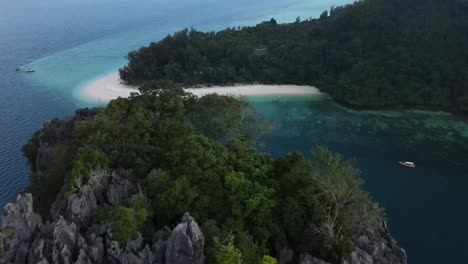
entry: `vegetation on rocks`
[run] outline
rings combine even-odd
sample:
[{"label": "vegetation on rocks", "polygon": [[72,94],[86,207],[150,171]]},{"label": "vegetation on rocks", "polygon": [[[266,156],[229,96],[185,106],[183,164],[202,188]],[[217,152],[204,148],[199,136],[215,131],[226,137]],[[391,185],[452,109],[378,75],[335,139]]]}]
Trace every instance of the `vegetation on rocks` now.
[{"label": "vegetation on rocks", "polygon": [[130,208],[122,206],[114,206],[102,208],[97,217],[98,221],[106,223],[110,223],[112,227],[113,238],[122,245],[125,245],[126,242],[134,239],[138,230],[142,230],[145,222],[148,216],[148,211],[143,208]]},{"label": "vegetation on rocks", "polygon": [[[200,98],[186,92],[179,86],[167,81],[150,82],[140,89],[141,94],[114,100],[105,108],[97,110],[84,110],[73,118],[42,130],[34,136],[24,149],[36,178],[30,187],[34,197],[42,197],[40,186],[64,184],[53,195],[61,193],[78,201],[87,191],[82,187],[93,180],[92,170],[124,170],[130,172],[129,180],[140,189],[127,200],[114,199],[111,205],[101,206],[97,214],[97,222],[111,224],[114,237],[121,245],[135,237],[137,231],[150,241],[154,232],[166,226],[174,226],[185,212],[190,212],[201,226],[206,240],[205,253],[207,263],[276,263],[272,256],[278,257],[282,249],[289,248],[299,255],[305,253],[336,262],[353,250],[357,239],[369,228],[379,230],[384,216],[381,209],[360,187],[358,172],[350,162],[322,147],[316,148],[309,159],[296,152],[276,160],[253,149],[261,142],[258,136],[269,131],[271,126],[258,118],[253,107],[244,100],[226,96],[212,95]],[[49,149],[67,148],[67,155],[58,155],[58,150],[47,156],[52,167],[44,167],[40,173],[34,168],[38,164],[30,153],[43,153],[45,145]],[[122,181],[109,186],[108,196],[128,191]],[[39,208],[46,208],[49,200],[35,199]],[[56,174],[55,170],[64,172],[61,178],[43,176]],[[57,129],[63,132],[59,135],[51,132]],[[48,139],[55,144],[42,144]],[[87,113],[87,118],[79,117]]]}]

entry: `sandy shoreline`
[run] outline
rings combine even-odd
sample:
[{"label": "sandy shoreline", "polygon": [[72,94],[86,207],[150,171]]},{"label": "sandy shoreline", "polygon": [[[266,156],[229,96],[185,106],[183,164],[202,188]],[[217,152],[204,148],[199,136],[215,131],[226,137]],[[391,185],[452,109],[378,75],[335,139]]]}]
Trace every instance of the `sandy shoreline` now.
[{"label": "sandy shoreline", "polygon": [[98,102],[98,101],[102,101],[106,102],[116,98],[121,97],[125,98],[130,96],[130,93],[134,92],[138,92],[137,87],[125,85],[121,80],[118,72],[113,72],[113,73],[106,75],[91,82],[87,84],[81,89],[80,93],[86,100]]},{"label": "sandy shoreline", "polygon": [[[320,95],[321,93],[316,87],[310,86],[282,85],[266,85],[256,84],[254,85],[217,86],[202,88],[187,88],[186,91],[198,96],[203,96],[209,94],[216,93],[222,95],[247,96],[276,96],[299,95]],[[108,101],[120,97],[128,97],[133,92],[138,92],[137,87],[125,85],[120,79],[118,72],[114,72],[91,82],[84,86],[80,92],[84,99],[91,101]]]}]

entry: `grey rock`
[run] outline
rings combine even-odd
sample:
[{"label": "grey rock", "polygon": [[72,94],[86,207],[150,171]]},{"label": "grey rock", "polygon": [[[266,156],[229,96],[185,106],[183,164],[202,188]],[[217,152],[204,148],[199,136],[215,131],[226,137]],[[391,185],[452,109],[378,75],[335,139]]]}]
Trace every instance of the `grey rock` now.
[{"label": "grey rock", "polygon": [[204,247],[204,237],[195,221],[186,213],[183,218],[181,223],[175,227],[170,236],[168,242],[167,249],[165,255],[166,264],[175,264],[190,263],[197,264],[204,263],[203,249]]},{"label": "grey rock", "polygon": [[126,246],[126,250],[130,252],[136,253],[141,250],[143,249],[143,239],[141,233],[137,232],[137,238],[134,240],[128,241]]},{"label": "grey rock", "polygon": [[373,248],[370,240],[367,236],[363,235],[357,239],[356,244],[358,247],[366,251],[367,252],[372,252]]},{"label": "grey rock", "polygon": [[329,263],[323,260],[313,257],[312,257],[308,254],[301,254],[300,259],[300,264],[329,264]]},{"label": "grey rock", "polygon": [[91,261],[91,260],[87,255],[83,249],[81,249],[77,258],[77,260],[73,263],[76,264],[89,264],[98,263]]},{"label": "grey rock", "polygon": [[137,256],[132,252],[124,252],[120,257],[120,263],[123,264],[142,264],[145,262]]},{"label": "grey rock", "polygon": [[60,247],[54,248],[55,249],[52,254],[52,257],[53,263],[71,263],[71,253],[67,245],[63,245],[60,250]]},{"label": "grey rock", "polygon": [[356,242],[357,249],[343,260],[349,261],[346,263],[362,263],[360,264],[368,263],[391,264],[403,264],[407,263],[407,258],[406,253],[403,248],[398,247],[397,243],[390,234],[388,230],[388,224],[383,220],[381,227],[376,229],[366,229],[363,235],[358,238]]},{"label": "grey rock", "polygon": [[143,263],[149,263],[147,264],[157,263],[156,260],[155,254],[151,251],[149,246],[147,244],[144,249],[140,252],[139,251],[139,256],[143,261]]},{"label": "grey rock", "polygon": [[43,255],[45,243],[44,239],[42,239],[36,238],[32,244],[29,250],[28,259],[28,263],[33,264],[39,261],[43,260],[47,261],[45,259],[44,253]]},{"label": "grey rock", "polygon": [[106,193],[109,186],[109,178],[110,178],[107,172],[102,170],[98,170],[100,171],[93,171],[91,174],[90,179],[88,183],[88,185],[90,185],[93,190],[96,201],[98,205],[106,202]]},{"label": "grey rock", "polygon": [[123,202],[127,200],[130,196],[136,192],[136,189],[132,183],[127,179],[123,178],[123,176],[119,175],[115,172],[114,173],[113,171],[111,184],[109,186],[107,192],[107,199],[109,203],[114,204],[118,204]]},{"label": "grey rock", "polygon": [[28,263],[36,263],[42,260],[45,260],[51,263],[73,263],[73,261],[79,254],[81,249],[86,246],[83,236],[79,232],[77,226],[72,222],[67,222],[61,215],[60,218],[52,223],[48,223],[42,226],[40,231],[31,245],[28,252]]},{"label": "grey rock", "polygon": [[41,224],[41,217],[33,212],[33,202],[32,195],[28,193],[23,195],[18,195],[15,202],[7,204],[4,209],[4,212],[0,220],[0,236],[2,241],[3,253],[0,257],[0,263],[10,263],[8,262],[24,263],[26,255],[24,251],[28,248]]},{"label": "grey rock", "polygon": [[49,264],[49,262],[45,259],[41,259],[41,260],[36,263],[38,264]]},{"label": "grey rock", "polygon": [[373,264],[374,262],[372,257],[365,251],[358,248],[355,248],[357,249],[350,254],[350,255],[343,260],[343,264]]},{"label": "grey rock", "polygon": [[93,263],[101,263],[103,262],[104,254],[104,245],[101,237],[98,237],[90,241],[93,244],[88,245],[85,250],[87,255]]},{"label": "grey rock", "polygon": [[294,252],[292,250],[285,248],[280,251],[280,256],[278,262],[280,264],[285,264],[292,263],[294,256]]},{"label": "grey rock", "polygon": [[82,186],[77,194],[74,194],[68,199],[68,203],[66,211],[65,216],[68,221],[72,221],[79,227],[87,227],[92,219],[96,214],[97,210],[97,204],[93,189],[88,185]]},{"label": "grey rock", "polygon": [[172,232],[169,231],[157,231],[153,239],[154,242],[152,247],[152,251],[154,254],[154,259],[153,263],[162,264],[160,263],[165,263],[165,254],[167,250],[167,246],[168,242],[167,241]]},{"label": "grey rock", "polygon": [[15,259],[15,263],[26,263],[26,259],[28,252],[29,247],[29,243],[23,242],[21,244],[16,252]]},{"label": "grey rock", "polygon": [[2,234],[0,234],[0,256],[3,255],[3,254],[5,250],[4,239],[4,235]]},{"label": "grey rock", "polygon": [[183,216],[182,221],[182,223],[187,223],[187,235],[189,236],[192,243],[193,249],[193,259],[197,261],[200,260],[200,262],[196,262],[194,263],[199,263],[203,262],[204,258],[203,254],[204,246],[204,236],[201,230],[198,225],[192,217],[187,213]]},{"label": "grey rock", "polygon": [[110,245],[107,249],[107,254],[115,259],[119,259],[121,254],[121,250],[117,241],[112,241],[111,240]]},{"label": "grey rock", "polygon": [[68,224],[66,220],[62,217],[60,217],[58,221],[54,224],[53,239],[54,245],[57,246],[62,247],[73,248],[74,247],[77,240],[77,228],[75,224],[75,223]]},{"label": "grey rock", "polygon": [[53,202],[49,211],[49,219],[51,219],[55,220],[59,218],[61,214],[62,215],[63,215],[66,209],[68,204],[68,200],[63,197],[63,193],[62,192],[58,194],[54,202]]}]

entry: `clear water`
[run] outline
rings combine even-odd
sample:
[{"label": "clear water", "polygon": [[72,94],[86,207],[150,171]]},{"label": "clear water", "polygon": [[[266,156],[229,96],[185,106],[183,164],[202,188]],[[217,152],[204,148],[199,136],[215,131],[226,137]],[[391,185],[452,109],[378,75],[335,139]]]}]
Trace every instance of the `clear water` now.
[{"label": "clear water", "polygon": [[[399,112],[356,112],[339,106],[327,99],[315,97],[294,97],[282,98],[281,104],[269,97],[250,98],[257,106],[259,113],[276,125],[276,131],[265,140],[266,146],[264,150],[277,157],[296,150],[309,154],[314,146],[323,145],[343,154],[347,158],[356,160],[356,165],[362,171],[361,175],[365,181],[364,187],[386,210],[392,234],[407,251],[410,263],[463,263],[467,253],[468,243],[466,236],[468,232],[468,171],[468,124],[448,114],[411,111]],[[411,169],[400,166],[397,161],[414,161],[417,165],[417,169]]]},{"label": "clear water", "polygon": [[[0,10],[0,207],[12,200],[18,192],[24,190],[28,183],[28,172],[25,159],[21,157],[20,148],[35,130],[39,129],[45,120],[71,115],[76,108],[93,105],[80,97],[80,89],[83,85],[124,65],[126,52],[156,40],[175,30],[191,26],[204,30],[217,30],[228,26],[249,25],[275,17],[279,22],[292,21],[298,16],[302,18],[315,17],[330,6],[353,2],[350,0],[318,0],[314,1],[284,0],[256,1],[249,0],[227,1],[204,0],[196,1],[142,0],[137,2],[128,0],[73,0],[69,1],[49,0],[45,1],[24,0],[20,1],[3,1]],[[261,115],[275,123],[277,128],[266,140],[267,146],[264,150],[278,156],[293,150],[299,150],[307,154],[314,145],[325,145],[349,158],[355,158],[366,182],[364,187],[386,208],[392,232],[402,246],[408,250],[410,263],[463,263],[467,254],[464,250],[468,245],[464,238],[468,228],[468,195],[465,190],[468,182],[468,126],[453,116],[439,113],[413,112],[355,112],[338,106],[327,99],[314,97],[288,97],[278,104],[270,97],[257,97],[250,99],[256,104]],[[409,160],[417,163],[418,169],[410,170],[397,166],[396,161]],[[38,70],[32,74],[17,73],[13,70],[18,66],[26,66]]]},{"label": "clear water", "polygon": [[[35,130],[41,128],[43,122],[52,118],[71,115],[76,108],[91,105],[79,97],[79,90],[86,83],[115,70],[125,64],[125,56],[129,51],[157,40],[173,31],[192,26],[204,30],[214,30],[236,25],[251,25],[275,16],[280,21],[292,21],[298,16],[305,18],[318,16],[320,12],[333,4],[341,4],[351,2],[350,0],[325,0],[315,1],[281,0],[259,1],[244,0],[232,1],[204,0],[197,1],[185,0],[141,0],[136,2],[128,0],[72,0],[68,1],[56,0],[37,1],[33,0],[20,1],[1,1],[0,10],[0,209],[7,202],[13,200],[17,193],[25,189],[28,184],[28,172],[25,159],[21,156],[20,149]],[[18,73],[14,69],[19,66],[34,68],[36,72],[32,74]]]}]

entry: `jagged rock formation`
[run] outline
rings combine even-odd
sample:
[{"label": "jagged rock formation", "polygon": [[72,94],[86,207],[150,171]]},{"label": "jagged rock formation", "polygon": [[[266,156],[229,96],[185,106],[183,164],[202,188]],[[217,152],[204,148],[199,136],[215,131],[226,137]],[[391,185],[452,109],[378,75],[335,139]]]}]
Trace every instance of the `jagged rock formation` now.
[{"label": "jagged rock formation", "polygon": [[[103,204],[114,204],[127,200],[137,189],[130,180],[131,174],[124,171],[115,171],[109,174],[103,171],[94,171],[90,181],[67,199],[61,193],[51,207],[49,219],[45,224],[41,223],[40,216],[33,212],[33,200],[31,194],[20,194],[15,202],[7,205],[4,214],[0,220],[0,264],[13,263],[74,263],[78,264],[99,263],[117,263],[180,264],[187,263],[200,264],[204,263],[204,237],[199,227],[195,221],[189,214],[185,214],[178,225],[171,231],[162,230],[155,233],[152,243],[144,245],[141,234],[134,240],[128,242],[124,247],[112,239],[112,229],[109,224],[95,224],[95,217],[99,206]],[[350,255],[343,259],[342,264],[381,264],[406,263],[406,254],[404,250],[399,248],[383,223],[381,231],[369,230],[359,238],[356,243],[357,247]],[[303,253],[298,259],[300,264],[327,264],[328,262]],[[284,249],[278,258],[280,263],[294,263],[294,253],[290,250]]]},{"label": "jagged rock formation", "polygon": [[20,195],[20,193],[14,203],[8,204],[5,207],[5,211],[0,223],[0,263],[25,263],[26,258],[30,244],[41,224],[41,217],[33,212],[33,202],[31,194]]},{"label": "jagged rock formation", "polygon": [[[204,263],[204,237],[198,225],[190,215],[185,214],[180,223],[171,231],[158,231],[154,236],[153,243],[144,245],[141,234],[134,240],[128,242],[124,248],[117,242],[112,240],[112,229],[110,225],[93,223],[93,219],[96,213],[97,206],[110,198],[108,193],[107,197],[95,198],[95,190],[109,190],[121,175],[114,173],[109,175],[104,172],[94,172],[92,181],[81,188],[79,192],[66,200],[60,196],[55,203],[49,221],[42,225],[40,216],[33,212],[32,199],[31,194],[20,194],[14,203],[8,204],[0,223],[0,263],[42,263],[74,263],[78,264],[97,263],[120,263],[177,264],[190,263],[199,264]],[[343,260],[341,264],[406,263],[406,252],[397,246],[384,224],[381,231],[370,230],[358,239],[356,250]],[[304,253],[299,259],[300,264],[325,264],[329,263]],[[279,259],[279,263],[293,263],[293,252],[289,250],[284,250]],[[129,196],[131,193],[120,193]],[[126,199],[122,196],[117,199]]]},{"label": "jagged rock formation", "polygon": [[348,257],[344,259],[343,264],[369,264],[376,263],[383,264],[402,263],[406,263],[406,258],[407,258],[405,250],[399,247],[398,246],[394,238],[390,234],[384,221],[381,230],[367,230],[366,234],[359,237],[356,243],[357,247]]},{"label": "jagged rock formation", "polygon": [[[405,250],[397,246],[397,243],[389,233],[385,223],[383,223],[381,230],[377,232],[376,230],[367,230],[366,234],[358,238],[357,242],[357,246],[353,252],[342,260],[342,264],[386,264],[405,263],[407,262],[407,258]],[[300,264],[329,264],[328,262],[311,256],[307,254],[300,255]],[[292,262],[281,261],[281,259],[279,263],[292,263]]]},{"label": "jagged rock formation", "polygon": [[188,214],[184,215],[180,224],[175,227],[173,231],[157,231],[154,237],[153,243],[144,245],[141,234],[134,240],[128,241],[125,247],[112,239],[112,227],[107,224],[99,224],[94,221],[99,206],[108,203],[116,203],[124,201],[134,194],[136,189],[129,179],[130,174],[123,172],[114,172],[110,174],[102,171],[95,171],[88,184],[82,186],[77,193],[66,199],[60,193],[52,206],[49,218],[45,224],[41,223],[40,216],[33,212],[33,200],[31,194],[20,194],[15,202],[6,206],[0,224],[0,264],[13,263],[42,263],[73,263],[77,264],[100,263],[124,264],[131,263],[166,264],[191,263],[204,263],[203,251],[204,247],[204,237],[195,220]]},{"label": "jagged rock formation", "polygon": [[199,227],[189,215],[185,214],[180,224],[174,229],[169,238],[166,253],[165,255],[166,259],[166,263],[176,264],[191,263],[196,264],[200,264],[204,262],[203,252],[204,244],[204,237]]},{"label": "jagged rock formation", "polygon": [[[50,215],[45,224],[41,224],[41,217],[33,212],[33,199],[31,194],[20,194],[15,202],[7,205],[4,214],[0,220],[0,264],[13,263],[74,263],[78,264],[99,263],[113,263],[181,264],[186,263],[200,264],[204,263],[204,237],[199,227],[193,218],[187,214],[183,216],[181,222],[171,231],[157,231],[152,243],[144,245],[141,233],[135,240],[127,242],[125,247],[112,239],[112,227],[107,224],[96,224],[95,219],[99,206],[106,204],[117,204],[127,200],[136,192],[137,188],[132,182],[131,174],[126,171],[114,171],[110,173],[102,171],[93,171],[89,182],[81,187],[78,192],[65,199],[63,193],[59,194],[50,211]],[[380,263],[385,264],[406,263],[406,254],[404,250],[399,248],[383,223],[381,230],[367,230],[356,242],[357,247],[351,254],[343,259],[342,264],[369,264]],[[303,253],[298,259],[291,250],[284,249],[278,257],[280,264],[293,263],[296,258],[300,264],[325,264],[329,263],[322,260]]]}]

